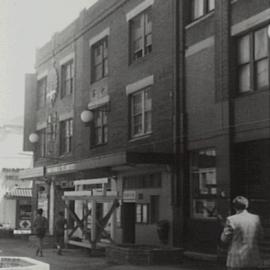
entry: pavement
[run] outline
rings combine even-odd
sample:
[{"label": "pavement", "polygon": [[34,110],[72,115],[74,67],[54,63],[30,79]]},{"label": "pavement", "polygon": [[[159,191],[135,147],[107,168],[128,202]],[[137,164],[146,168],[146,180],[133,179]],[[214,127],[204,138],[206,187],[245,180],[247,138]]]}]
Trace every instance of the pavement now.
[{"label": "pavement", "polygon": [[67,249],[63,251],[63,256],[57,255],[56,250],[52,249],[44,249],[44,257],[35,257],[35,248],[31,245],[29,241],[21,239],[0,239],[1,256],[14,256],[29,257],[50,264],[50,270],[120,270],[188,270],[225,270],[224,266],[216,264],[215,262],[208,262],[189,260],[185,259],[183,263],[179,265],[163,265],[145,266],[123,265],[115,265],[107,263],[105,256],[91,256],[88,250],[82,249]]}]

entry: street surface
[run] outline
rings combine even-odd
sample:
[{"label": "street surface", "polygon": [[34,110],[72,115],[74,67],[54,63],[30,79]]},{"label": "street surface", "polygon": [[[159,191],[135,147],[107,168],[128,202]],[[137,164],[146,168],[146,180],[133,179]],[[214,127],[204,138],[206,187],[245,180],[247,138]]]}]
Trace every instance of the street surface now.
[{"label": "street surface", "polygon": [[57,255],[55,250],[51,249],[44,249],[44,257],[35,257],[35,249],[27,240],[15,239],[0,239],[0,247],[1,251],[0,256],[13,256],[30,257],[50,264],[50,270],[110,270],[192,270],[224,270],[225,268],[212,263],[188,261],[184,261],[184,263],[180,265],[174,266],[148,266],[114,265],[106,263],[106,258],[103,256],[96,257],[90,256],[86,250],[78,249],[72,249],[64,250],[63,256]]}]

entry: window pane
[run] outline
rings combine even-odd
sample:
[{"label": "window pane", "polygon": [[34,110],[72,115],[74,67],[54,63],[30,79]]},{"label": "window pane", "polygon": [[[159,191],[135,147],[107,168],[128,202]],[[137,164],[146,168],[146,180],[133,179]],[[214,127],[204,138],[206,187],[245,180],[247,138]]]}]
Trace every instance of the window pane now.
[{"label": "window pane", "polygon": [[142,132],[142,115],[138,115],[134,117],[133,120],[133,135],[141,134]]},{"label": "window pane", "polygon": [[136,206],[136,221],[137,223],[141,223],[142,221],[142,216],[141,205],[139,204],[137,205]]},{"label": "window pane", "polygon": [[142,217],[142,222],[144,223],[148,223],[148,207],[145,203],[143,206],[142,212],[143,210]]},{"label": "window pane", "polygon": [[268,62],[268,60],[267,58],[260,61],[256,62],[256,89],[260,89],[266,86],[268,86],[269,82]]},{"label": "window pane", "polygon": [[134,115],[141,114],[142,112],[142,94],[140,93],[141,94],[137,94],[133,96],[133,113]]},{"label": "window pane", "polygon": [[151,132],[152,128],[152,116],[151,112],[147,112],[146,114],[145,112],[145,133],[150,132]]},{"label": "window pane", "polygon": [[215,0],[208,0],[208,10],[210,11],[214,9],[215,7]]},{"label": "window pane", "polygon": [[250,83],[250,65],[248,64],[246,65],[244,65],[239,68],[239,91],[242,92],[246,92],[251,90]]},{"label": "window pane", "polygon": [[250,39],[249,35],[246,35],[238,40],[238,63],[241,64],[248,63],[250,60]]},{"label": "window pane", "polygon": [[204,12],[204,1],[202,0],[193,0],[193,19],[199,18],[199,17],[203,16]]},{"label": "window pane", "polygon": [[263,58],[267,56],[268,55],[267,40],[268,39],[267,34],[267,28],[263,28],[255,32],[255,60]]}]

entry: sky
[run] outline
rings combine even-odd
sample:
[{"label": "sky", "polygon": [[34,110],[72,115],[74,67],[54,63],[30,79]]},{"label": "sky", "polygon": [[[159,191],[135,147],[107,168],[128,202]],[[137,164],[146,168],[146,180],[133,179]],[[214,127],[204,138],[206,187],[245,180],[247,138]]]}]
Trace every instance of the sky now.
[{"label": "sky", "polygon": [[93,5],[97,0],[0,0],[0,126],[4,124],[13,123],[15,119],[23,120],[24,94],[24,78],[25,74],[34,72],[34,60],[36,48],[40,47],[50,40],[54,33],[62,30],[70,23],[79,16],[80,11]]}]

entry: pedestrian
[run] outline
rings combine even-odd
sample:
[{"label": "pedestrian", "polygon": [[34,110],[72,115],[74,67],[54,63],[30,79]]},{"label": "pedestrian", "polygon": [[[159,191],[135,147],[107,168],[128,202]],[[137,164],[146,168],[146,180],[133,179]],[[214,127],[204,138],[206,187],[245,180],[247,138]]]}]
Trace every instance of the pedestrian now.
[{"label": "pedestrian", "polygon": [[36,256],[38,256],[38,254],[41,258],[43,255],[43,240],[45,236],[47,228],[47,220],[43,215],[42,217],[43,211],[41,208],[37,210],[37,215],[33,223],[33,227],[35,231],[36,235],[36,236],[38,239],[38,243],[36,251]]},{"label": "pedestrian", "polygon": [[233,207],[237,214],[228,217],[225,226],[221,235],[222,242],[227,243],[228,247],[227,262],[226,261],[227,269],[232,270],[253,270],[257,269],[262,265],[261,261],[259,249],[259,243],[262,237],[262,229],[259,216],[252,214],[247,211],[248,205],[249,204],[248,199],[242,196],[237,196],[233,201]]},{"label": "pedestrian", "polygon": [[64,213],[63,211],[59,211],[58,214],[58,216],[55,222],[55,235],[56,241],[57,253],[58,255],[62,255],[62,250],[64,246],[64,237],[65,227],[67,223],[66,219],[64,217]]}]

